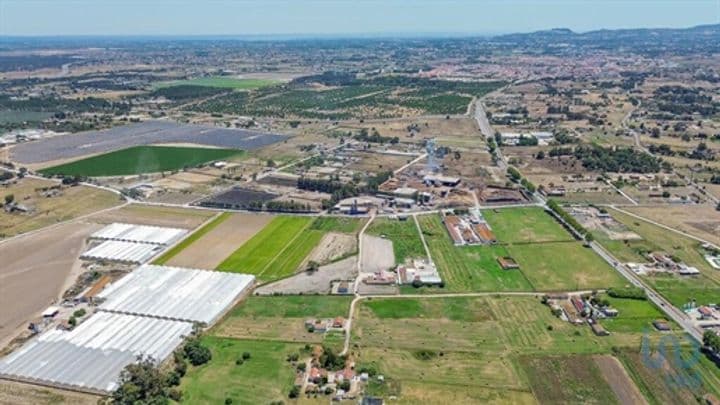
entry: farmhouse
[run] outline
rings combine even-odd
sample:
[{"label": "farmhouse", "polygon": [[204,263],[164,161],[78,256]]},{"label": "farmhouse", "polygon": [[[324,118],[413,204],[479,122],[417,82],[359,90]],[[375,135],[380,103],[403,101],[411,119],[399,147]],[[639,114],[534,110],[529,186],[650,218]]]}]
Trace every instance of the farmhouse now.
[{"label": "farmhouse", "polygon": [[411,266],[400,265],[397,269],[400,284],[408,284],[419,283],[423,285],[441,285],[443,282],[434,264],[425,260],[416,260],[413,261]]}]

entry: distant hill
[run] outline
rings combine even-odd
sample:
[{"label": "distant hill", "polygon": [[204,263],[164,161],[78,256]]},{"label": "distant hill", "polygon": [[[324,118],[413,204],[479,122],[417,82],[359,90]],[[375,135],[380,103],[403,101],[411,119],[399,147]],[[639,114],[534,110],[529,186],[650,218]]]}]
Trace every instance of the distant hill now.
[{"label": "distant hill", "polygon": [[567,52],[572,49],[583,48],[589,48],[613,50],[625,50],[639,53],[650,54],[661,53],[665,51],[679,51],[696,52],[700,51],[715,52],[720,52],[720,24],[713,24],[680,29],[668,28],[650,28],[634,29],[600,30],[578,33],[566,28],[558,28],[528,33],[519,33],[496,36],[489,40],[494,43],[510,46],[526,46],[530,48],[535,48],[540,52],[548,52],[553,53],[551,49],[558,49],[557,53]]}]

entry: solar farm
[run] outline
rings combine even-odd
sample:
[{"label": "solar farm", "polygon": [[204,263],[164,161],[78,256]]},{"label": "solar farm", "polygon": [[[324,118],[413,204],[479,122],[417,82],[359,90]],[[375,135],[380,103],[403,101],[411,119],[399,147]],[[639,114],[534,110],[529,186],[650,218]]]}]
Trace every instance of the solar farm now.
[{"label": "solar farm", "polygon": [[145,121],[145,122],[120,126],[105,130],[84,132],[68,136],[57,136],[15,146],[12,150],[12,159],[23,164],[38,163],[63,159],[70,159],[90,155],[110,152],[135,146],[155,144],[182,143],[189,143],[217,147],[249,150],[255,149],[287,139],[287,136],[271,133],[265,133],[240,129],[232,129],[175,123],[170,121]]}]

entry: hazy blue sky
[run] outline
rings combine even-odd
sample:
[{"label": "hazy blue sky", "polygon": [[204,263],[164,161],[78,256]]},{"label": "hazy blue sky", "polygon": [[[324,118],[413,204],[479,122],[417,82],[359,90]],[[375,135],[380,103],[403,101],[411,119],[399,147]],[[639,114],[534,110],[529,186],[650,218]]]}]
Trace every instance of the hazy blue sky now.
[{"label": "hazy blue sky", "polygon": [[345,1],[315,0],[206,0],[202,1],[160,0],[0,0],[0,35],[217,35],[405,33],[481,33],[520,32],[559,27],[582,31],[604,28],[658,27],[682,27],[720,22],[720,0],[517,0],[433,0],[349,0]]}]

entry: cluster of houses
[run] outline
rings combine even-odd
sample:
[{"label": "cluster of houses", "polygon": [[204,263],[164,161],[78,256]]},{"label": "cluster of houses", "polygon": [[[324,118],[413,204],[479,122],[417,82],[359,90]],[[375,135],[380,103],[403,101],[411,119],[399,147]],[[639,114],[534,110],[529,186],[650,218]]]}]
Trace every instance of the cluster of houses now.
[{"label": "cluster of houses", "polygon": [[442,220],[451,239],[456,246],[468,245],[493,244],[498,242],[490,226],[485,220],[479,210],[472,210],[466,215],[456,215],[451,211],[446,211],[442,213]]},{"label": "cluster of houses", "polygon": [[695,267],[686,265],[686,264],[662,252],[653,252],[645,255],[649,262],[647,263],[627,263],[627,265],[631,270],[637,274],[642,275],[653,273],[669,273],[684,276],[698,275],[701,272]]},{"label": "cluster of houses", "polygon": [[413,259],[404,264],[398,265],[394,271],[382,270],[371,274],[362,281],[369,285],[406,285],[421,286],[425,285],[430,286],[442,286],[443,282],[437,269],[434,263],[426,259]]},{"label": "cluster of houses", "polygon": [[601,319],[618,317],[619,311],[608,304],[604,303],[595,296],[570,295],[566,294],[550,294],[545,296],[545,301],[552,311],[554,315],[563,320],[575,325],[581,325],[587,323],[591,328],[594,334],[598,336],[606,336],[610,334],[598,321]]}]

